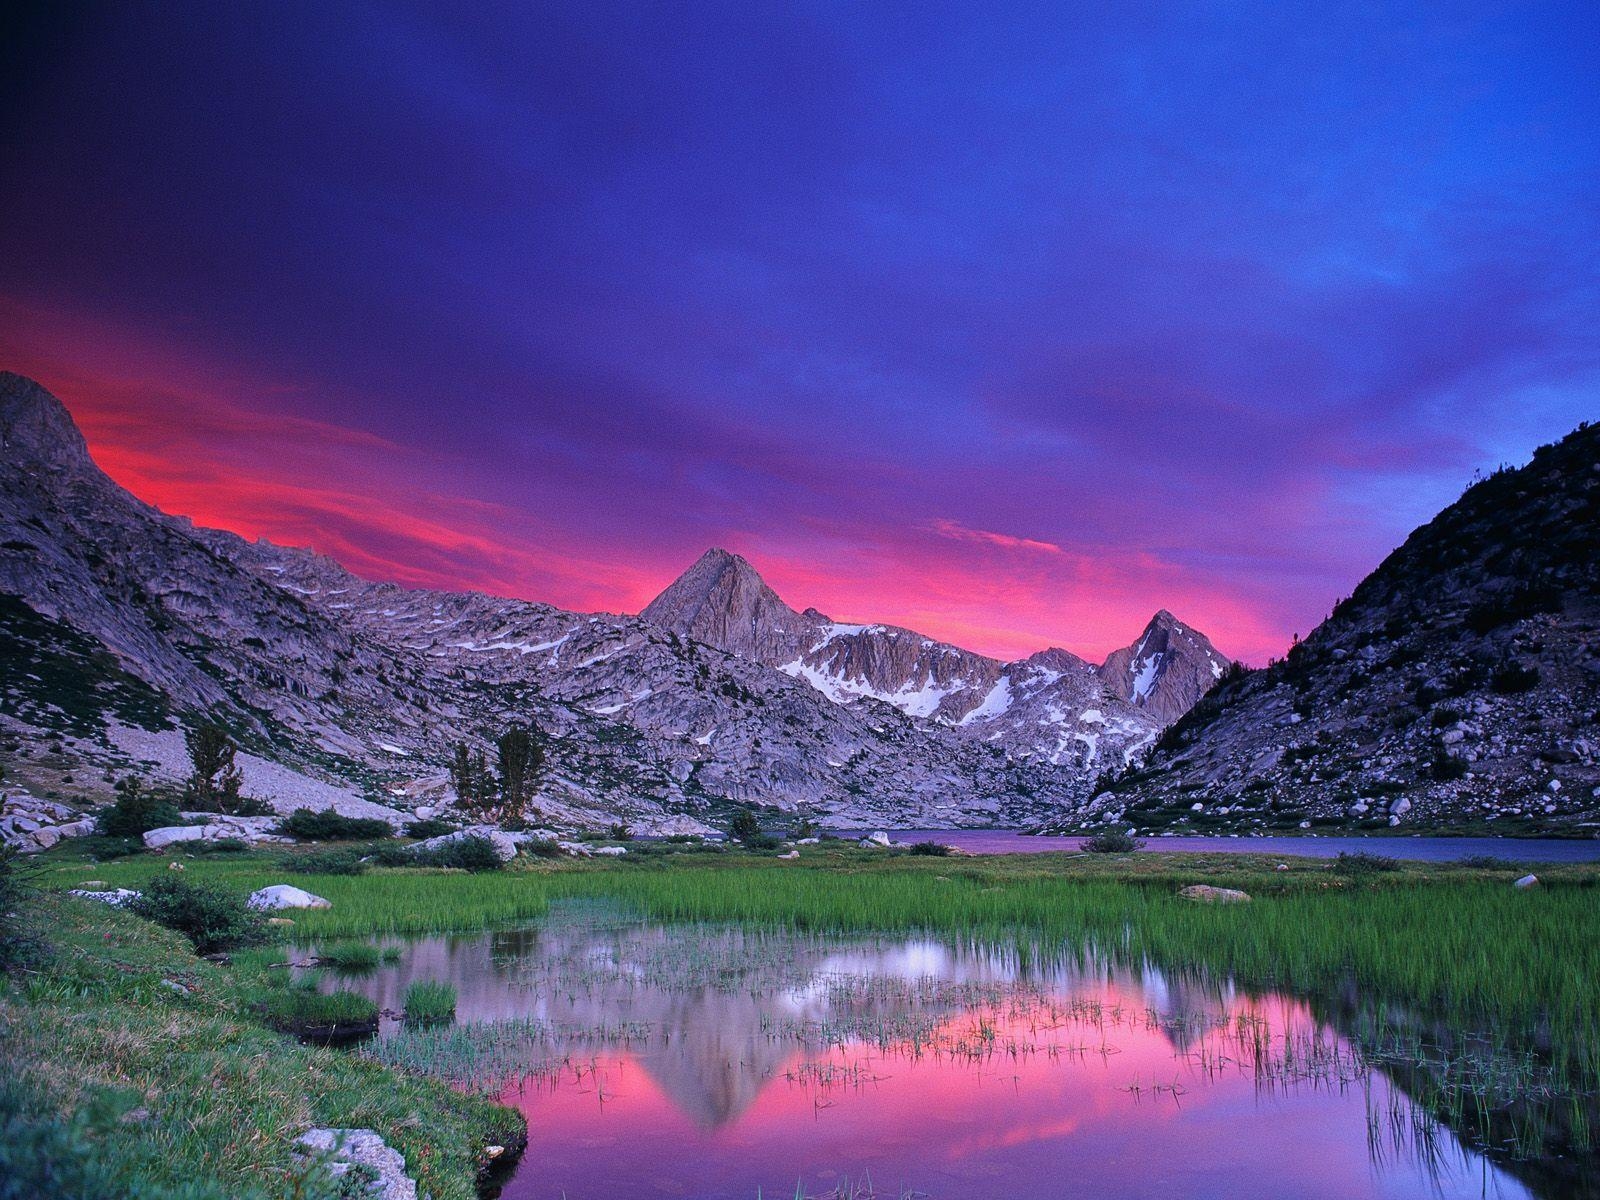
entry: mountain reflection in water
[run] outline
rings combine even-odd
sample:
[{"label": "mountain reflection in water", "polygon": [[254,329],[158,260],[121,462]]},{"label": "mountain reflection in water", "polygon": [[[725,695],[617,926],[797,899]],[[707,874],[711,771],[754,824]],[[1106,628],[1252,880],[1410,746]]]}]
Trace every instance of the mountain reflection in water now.
[{"label": "mountain reflection in water", "polygon": [[851,1195],[957,1197],[1407,1197],[1540,1195],[1415,1110],[1403,1092],[1297,999],[1244,991],[1202,974],[1114,968],[1098,955],[919,938],[825,937],[770,930],[651,924],[573,904],[529,929],[408,941],[397,965],[342,981],[398,1013],[410,982],[444,980],[458,989],[457,1026],[417,1033],[386,1020],[379,1056],[420,1058],[464,1085],[489,1087],[529,1116],[529,1150],[503,1192],[507,1198],[724,1197]]}]

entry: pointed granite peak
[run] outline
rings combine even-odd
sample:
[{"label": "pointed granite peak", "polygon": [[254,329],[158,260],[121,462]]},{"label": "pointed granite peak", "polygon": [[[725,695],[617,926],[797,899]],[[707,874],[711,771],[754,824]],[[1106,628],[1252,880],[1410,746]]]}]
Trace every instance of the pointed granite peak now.
[{"label": "pointed granite peak", "polygon": [[1204,634],[1177,619],[1169,610],[1159,609],[1132,645],[1112,652],[1098,671],[1103,681],[1117,695],[1137,706],[1148,709],[1166,724],[1186,712],[1224,673],[1229,663]]},{"label": "pointed granite peak", "polygon": [[49,469],[60,470],[92,466],[84,438],[66,408],[55,396],[34,380],[9,371],[0,371],[0,459],[26,470]]},{"label": "pointed granite peak", "polygon": [[747,560],[722,548],[709,549],[644,609],[641,617],[657,626],[747,657],[757,657],[755,650],[770,643],[775,634],[785,639],[799,634],[811,624],[784,603]]}]

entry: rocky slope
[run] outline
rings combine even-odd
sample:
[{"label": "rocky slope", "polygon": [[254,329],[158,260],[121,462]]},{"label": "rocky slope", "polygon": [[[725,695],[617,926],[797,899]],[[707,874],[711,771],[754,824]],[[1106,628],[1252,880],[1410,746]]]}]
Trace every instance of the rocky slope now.
[{"label": "rocky slope", "polygon": [[799,613],[783,602],[744,558],[713,548],[646,607],[642,618],[680,635],[766,665],[808,683],[831,700],[846,705],[869,699],[949,729],[954,737],[995,746],[1015,758],[1041,761],[1089,774],[1124,766],[1152,743],[1159,729],[1188,710],[1229,664],[1202,635],[1183,626],[1163,610],[1134,644],[1113,654],[1099,669],[1063,649],[1051,649],[1009,664],[893,625],[840,623],[811,608]]},{"label": "rocky slope", "polygon": [[1428,826],[1591,833],[1600,828],[1600,429],[1587,426],[1536,452],[1529,465],[1480,480],[1430,523],[1415,532],[1285,659],[1259,671],[1233,672],[1183,719],[1166,731],[1148,761],[1091,802],[1089,819],[1150,828],[1236,829]]},{"label": "rocky slope", "polygon": [[[787,609],[762,583],[713,556],[677,596],[684,632],[659,619],[575,612],[478,594],[417,591],[360,579],[326,558],[195,526],[138,501],[98,470],[64,407],[31,380],[0,373],[0,757],[10,780],[47,799],[103,796],[116,776],[132,769],[169,780],[183,773],[182,727],[202,716],[226,720],[241,743],[247,791],[278,806],[407,809],[443,798],[446,760],[455,741],[483,743],[511,721],[533,720],[551,742],[534,815],[545,822],[594,825],[622,817],[643,829],[698,829],[738,804],[806,811],[839,825],[1017,824],[1082,801],[1090,775],[1155,736],[1157,717],[1116,697],[1086,664],[1058,650],[1006,665],[897,630],[870,635]],[[867,683],[831,699],[799,667]],[[757,651],[762,638],[793,651],[790,670],[774,670]],[[901,680],[875,703],[871,692],[895,664]],[[929,694],[912,702],[905,678]]]}]

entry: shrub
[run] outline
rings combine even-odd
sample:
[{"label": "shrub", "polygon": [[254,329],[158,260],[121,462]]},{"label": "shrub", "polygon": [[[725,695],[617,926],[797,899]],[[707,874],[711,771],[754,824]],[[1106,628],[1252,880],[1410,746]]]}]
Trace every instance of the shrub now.
[{"label": "shrub", "polygon": [[281,856],[278,866],[287,871],[298,874],[315,874],[345,876],[352,876],[364,874],[370,864],[364,860],[360,850],[349,848],[316,854],[293,854]]},{"label": "shrub", "polygon": [[909,849],[910,854],[918,856],[945,857],[950,855],[951,849],[948,845],[930,840],[913,843]]},{"label": "shrub", "polygon": [[1437,750],[1430,764],[1430,772],[1434,780],[1443,782],[1461,779],[1467,772],[1467,763],[1462,759],[1451,755],[1441,748]]},{"label": "shrub", "polygon": [[83,852],[90,861],[106,861],[126,857],[143,852],[145,848],[141,839],[136,837],[110,837],[97,835],[82,839],[75,843],[76,847]]},{"label": "shrub", "polygon": [[185,844],[185,850],[192,855],[226,854],[248,852],[250,848],[247,842],[239,838],[226,837],[195,841]]},{"label": "shrub", "polygon": [[1092,853],[1127,853],[1135,851],[1143,845],[1143,841],[1124,831],[1118,830],[1107,830],[1098,833],[1084,840],[1081,846],[1081,850]]},{"label": "shrub", "polygon": [[1359,875],[1398,871],[1401,867],[1401,861],[1395,858],[1363,852],[1339,852],[1330,867],[1336,872],[1347,875]]},{"label": "shrub", "polygon": [[488,838],[470,835],[424,849],[413,851],[408,857],[411,864],[460,869],[475,873],[501,870],[504,865],[496,852],[494,845]]},{"label": "shrub", "polygon": [[411,984],[404,993],[403,1010],[406,1023],[414,1025],[426,1025],[446,1023],[454,1019],[457,1002],[457,991],[451,984],[431,981],[419,981]]},{"label": "shrub", "polygon": [[383,819],[346,817],[331,810],[314,811],[304,807],[296,809],[279,823],[278,832],[303,840],[318,841],[349,840],[372,840],[391,837],[392,829]]},{"label": "shrub", "polygon": [[561,856],[563,852],[558,842],[554,839],[542,838],[528,839],[521,843],[519,849],[522,854],[533,857],[552,858]]},{"label": "shrub", "polygon": [[633,829],[624,822],[615,822],[610,825],[607,832],[610,839],[617,841],[628,841],[633,839]]},{"label": "shrub", "polygon": [[1472,854],[1453,861],[1451,865],[1458,868],[1475,869],[1496,869],[1505,870],[1511,868],[1511,864],[1495,855],[1483,854]]},{"label": "shrub", "polygon": [[185,935],[201,955],[266,941],[268,932],[265,917],[249,908],[243,898],[203,884],[190,883],[179,876],[162,874],[150,882],[140,897],[128,905],[133,912]]},{"label": "shrub", "polygon": [[1539,683],[1540,675],[1538,667],[1525,667],[1517,663],[1511,663],[1496,671],[1490,679],[1490,686],[1493,691],[1500,694],[1516,694],[1528,692]]},{"label": "shrub", "polygon": [[116,784],[117,800],[98,815],[99,832],[106,837],[129,838],[141,838],[143,834],[153,829],[182,824],[183,819],[175,806],[165,799],[146,790],[140,780],[130,777]]},{"label": "shrub", "polygon": [[405,826],[406,836],[419,840],[423,840],[441,836],[455,831],[457,827],[451,822],[438,818],[416,819]]}]

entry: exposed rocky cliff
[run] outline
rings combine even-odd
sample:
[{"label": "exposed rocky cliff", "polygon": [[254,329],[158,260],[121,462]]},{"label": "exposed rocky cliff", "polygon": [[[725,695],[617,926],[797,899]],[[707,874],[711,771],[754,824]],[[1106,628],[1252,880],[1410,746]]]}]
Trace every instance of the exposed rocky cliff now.
[{"label": "exposed rocky cliff", "polygon": [[1528,466],[1500,471],[1468,488],[1459,500],[1411,536],[1282,661],[1260,671],[1232,672],[1184,718],[1165,732],[1149,760],[1091,803],[1089,818],[1146,828],[1272,828],[1453,826],[1494,831],[1543,830],[1586,833],[1600,826],[1600,427],[1586,426],[1536,453]]},{"label": "exposed rocky cliff", "polygon": [[[47,798],[103,795],[116,775],[135,768],[161,779],[183,771],[182,727],[202,716],[226,720],[242,744],[247,788],[282,808],[381,801],[404,809],[443,798],[446,760],[456,741],[483,743],[510,721],[533,720],[551,742],[535,814],[545,821],[596,824],[622,817],[647,830],[721,819],[734,803],[804,811],[841,825],[1018,824],[1081,802],[1091,777],[1155,737],[1158,718],[1114,695],[1086,664],[1059,650],[1007,665],[897,629],[842,626],[786,607],[740,559],[712,553],[650,609],[651,618],[582,613],[478,594],[422,591],[362,580],[325,557],[196,527],[139,501],[98,470],[64,407],[32,381],[0,373],[0,753],[9,776]],[[833,697],[818,681],[839,680]]]}]

